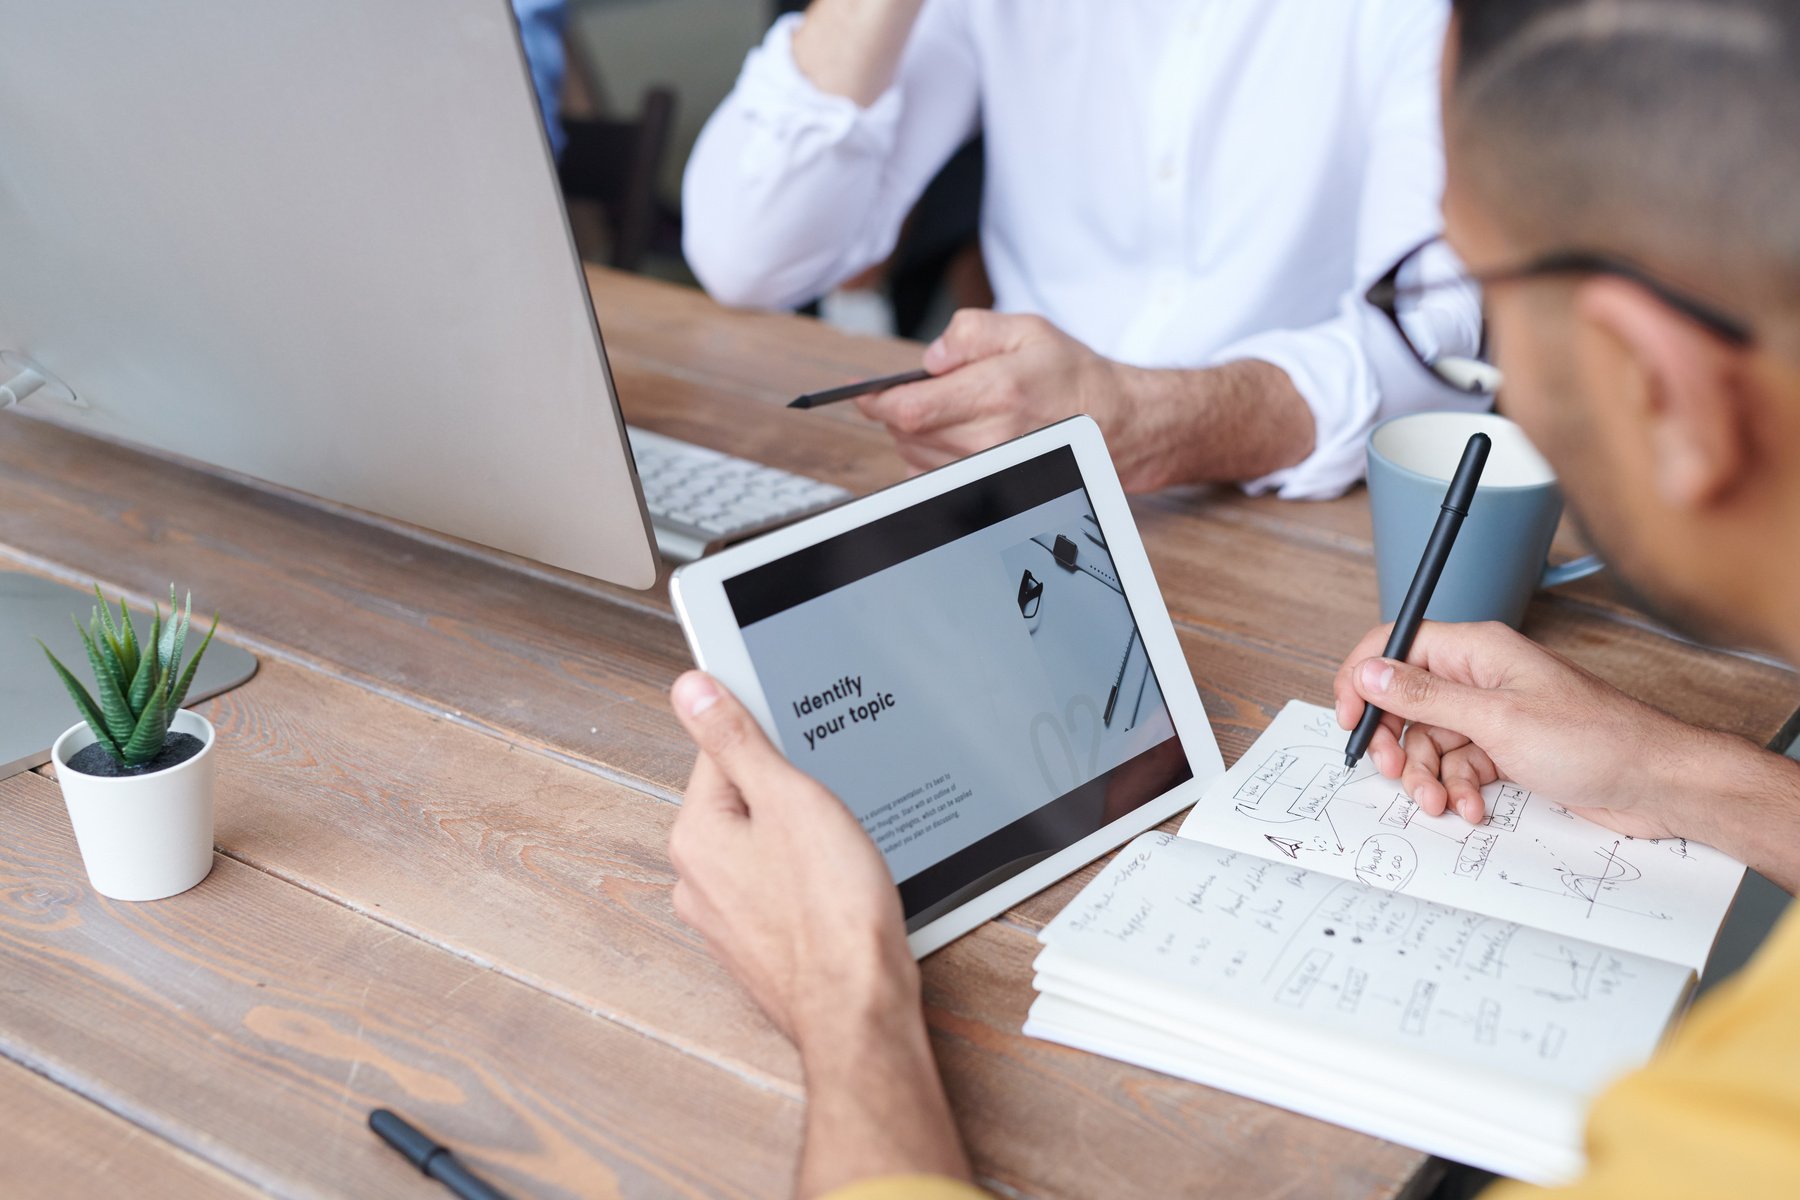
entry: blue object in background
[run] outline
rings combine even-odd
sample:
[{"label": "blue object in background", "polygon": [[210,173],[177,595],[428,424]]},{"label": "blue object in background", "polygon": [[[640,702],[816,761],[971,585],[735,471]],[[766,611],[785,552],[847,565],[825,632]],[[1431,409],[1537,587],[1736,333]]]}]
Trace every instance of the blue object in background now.
[{"label": "blue object in background", "polygon": [[559,158],[567,141],[560,121],[560,96],[566,68],[564,37],[567,18],[566,0],[513,0],[513,7],[519,26],[524,50],[553,153]]}]

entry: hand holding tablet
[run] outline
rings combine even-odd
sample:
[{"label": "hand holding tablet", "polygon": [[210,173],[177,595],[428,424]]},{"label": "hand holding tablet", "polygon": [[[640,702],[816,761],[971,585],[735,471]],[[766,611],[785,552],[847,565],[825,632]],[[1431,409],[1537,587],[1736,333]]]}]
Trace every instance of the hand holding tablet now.
[{"label": "hand holding tablet", "polygon": [[877,846],[899,890],[912,951],[923,955],[1190,804],[1224,768],[1097,426],[1077,417],[678,570],[671,585],[675,605],[699,663],[730,689],[795,766],[835,794]]}]

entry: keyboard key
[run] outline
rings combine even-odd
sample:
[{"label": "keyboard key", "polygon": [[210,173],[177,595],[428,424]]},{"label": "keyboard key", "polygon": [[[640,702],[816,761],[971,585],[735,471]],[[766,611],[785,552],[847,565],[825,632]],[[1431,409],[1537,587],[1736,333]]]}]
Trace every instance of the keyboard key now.
[{"label": "keyboard key", "polygon": [[805,516],[849,499],[850,493],[831,484],[636,428],[628,431],[646,504],[658,533],[658,543],[670,557],[688,558],[699,551],[695,547]]}]

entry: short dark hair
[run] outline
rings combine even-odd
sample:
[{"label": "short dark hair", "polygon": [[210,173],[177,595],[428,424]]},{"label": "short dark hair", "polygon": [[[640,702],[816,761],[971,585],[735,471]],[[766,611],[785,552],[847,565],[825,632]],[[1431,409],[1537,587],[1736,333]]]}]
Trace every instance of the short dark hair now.
[{"label": "short dark hair", "polygon": [[1452,7],[1457,19],[1457,38],[1459,66],[1480,63],[1537,19],[1552,11],[1580,4],[1581,0],[1452,0]]},{"label": "short dark hair", "polygon": [[1800,4],[1792,0],[1455,0],[1457,64],[1445,124],[1459,168],[1493,215],[1533,249],[1577,248],[1621,255],[1751,310],[1800,302]]}]

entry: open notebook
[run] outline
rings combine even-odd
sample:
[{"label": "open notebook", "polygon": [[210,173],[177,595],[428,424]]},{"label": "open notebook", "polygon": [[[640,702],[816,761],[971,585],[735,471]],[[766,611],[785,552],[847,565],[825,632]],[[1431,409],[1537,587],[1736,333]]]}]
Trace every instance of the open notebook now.
[{"label": "open notebook", "polygon": [[1683,1009],[1740,882],[1743,866],[1714,850],[1680,840],[1634,840],[1579,818],[1557,803],[1504,782],[1485,789],[1489,815],[1479,827],[1454,816],[1427,817],[1367,763],[1344,768],[1344,738],[1330,711],[1295,701],[1191,812],[1177,835],[1146,834],[1132,843],[1044,930],[1027,1033],[1198,1081],[1511,1176],[1552,1184],[1580,1173],[1585,1109],[1610,1081],[1647,1060]]}]

